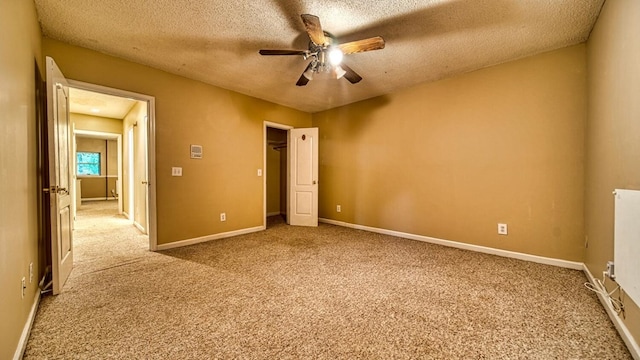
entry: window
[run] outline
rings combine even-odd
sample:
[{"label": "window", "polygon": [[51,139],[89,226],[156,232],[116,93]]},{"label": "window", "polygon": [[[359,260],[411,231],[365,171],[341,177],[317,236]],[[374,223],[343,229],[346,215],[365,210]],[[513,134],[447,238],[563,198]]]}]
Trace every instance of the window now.
[{"label": "window", "polygon": [[100,167],[101,163],[100,158],[100,152],[85,152],[77,151],[77,175],[100,175],[101,171]]}]

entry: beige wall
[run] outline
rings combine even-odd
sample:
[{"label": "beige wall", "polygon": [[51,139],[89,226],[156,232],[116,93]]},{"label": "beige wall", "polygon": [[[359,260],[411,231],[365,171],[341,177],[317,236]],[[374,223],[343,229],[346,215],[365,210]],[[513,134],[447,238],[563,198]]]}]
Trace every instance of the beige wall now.
[{"label": "beige wall", "polygon": [[[594,276],[598,277],[606,267],[606,261],[613,260],[614,250],[613,235],[614,205],[613,190],[619,188],[640,190],[640,23],[637,18],[640,13],[640,2],[633,0],[616,0],[606,2],[596,25],[587,44],[589,85],[589,112],[586,135],[587,154],[586,171],[585,211],[586,229],[589,244],[586,250],[585,263]],[[625,322],[636,342],[640,342],[640,309],[630,299],[625,298],[626,315]]]},{"label": "beige wall", "polygon": [[267,147],[267,214],[280,214],[280,183],[281,179],[280,174],[280,157],[281,151],[275,150],[271,147]]},{"label": "beige wall", "polygon": [[[2,1],[0,13],[0,93],[0,182],[2,186],[2,197],[0,206],[0,359],[11,359],[16,351],[21,333],[26,323],[38,289],[39,275],[41,271],[38,265],[38,184],[36,128],[35,91],[35,62],[39,62],[41,74],[44,74],[40,46],[40,31],[33,2],[18,0]],[[21,277],[26,277],[27,287],[25,298],[21,297]],[[29,263],[34,262],[34,281],[29,283]]]},{"label": "beige wall", "polygon": [[[320,128],[320,217],[341,221],[571,261],[582,261],[584,249],[583,216],[584,129],[586,117],[586,76],[585,45],[580,45],[512,62],[437,82],[425,84],[390,95],[315,114],[312,123]],[[509,236],[497,236],[498,222],[508,223]],[[342,208],[341,214],[334,211],[338,203]]]},{"label": "beige wall", "polygon": [[[109,200],[116,200],[112,195],[112,190],[117,192],[116,185],[117,187],[116,178],[94,177],[81,177],[81,197],[82,200],[104,200],[105,198]],[[108,181],[108,185],[104,184]]]},{"label": "beige wall", "polygon": [[280,213],[286,215],[287,215],[287,211],[288,189],[287,187],[288,183],[287,175],[288,159],[288,153],[286,149],[280,149],[280,164],[279,168],[280,172],[280,189],[279,193],[280,197]]},{"label": "beige wall", "polygon": [[116,134],[122,134],[123,128],[123,124],[122,119],[99,117],[84,114],[70,113],[70,118],[75,127],[76,130],[80,130],[104,132]]},{"label": "beige wall", "polygon": [[[263,178],[256,175],[257,170],[263,166],[263,121],[267,120],[297,127],[311,126],[311,115],[306,113],[250,97],[92,51],[44,38],[42,52],[54,58],[67,78],[154,96],[156,100],[156,147],[158,244],[259,226],[263,225]],[[189,159],[189,144],[203,145],[204,157],[200,160]],[[171,177],[171,166],[183,167],[183,177]],[[227,222],[219,222],[220,212],[227,212]]]}]

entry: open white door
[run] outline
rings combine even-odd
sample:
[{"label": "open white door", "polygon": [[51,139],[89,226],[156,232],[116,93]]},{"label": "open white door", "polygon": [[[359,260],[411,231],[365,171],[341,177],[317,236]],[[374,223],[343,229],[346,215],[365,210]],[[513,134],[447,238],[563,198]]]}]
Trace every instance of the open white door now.
[{"label": "open white door", "polygon": [[69,98],[68,83],[52,58],[46,57],[47,108],[48,142],[49,180],[50,187],[44,190],[50,193],[51,221],[51,241],[53,294],[59,294],[73,267],[73,252],[72,213],[71,208],[72,198],[70,192],[71,167],[70,154],[70,133],[68,104]]},{"label": "open white door", "polygon": [[289,164],[288,169],[289,187],[289,191],[287,211],[287,221],[290,225],[307,226],[317,226],[318,222],[318,128],[300,128],[288,130],[288,158]]},{"label": "open white door", "polygon": [[133,145],[134,169],[133,175],[134,179],[133,195],[134,203],[134,224],[143,234],[148,234],[148,194],[149,188],[147,160],[148,156],[147,151],[147,116],[144,116],[137,121],[137,126],[133,127],[133,133],[134,141]]}]

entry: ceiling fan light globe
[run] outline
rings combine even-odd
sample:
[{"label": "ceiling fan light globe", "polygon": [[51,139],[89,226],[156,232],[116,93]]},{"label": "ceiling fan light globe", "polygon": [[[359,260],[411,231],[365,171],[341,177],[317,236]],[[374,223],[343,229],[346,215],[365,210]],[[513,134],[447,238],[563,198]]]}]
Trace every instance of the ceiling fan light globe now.
[{"label": "ceiling fan light globe", "polygon": [[311,69],[307,69],[303,74],[303,76],[309,80],[313,80],[313,70]]},{"label": "ceiling fan light globe", "polygon": [[340,64],[343,58],[343,53],[339,48],[335,47],[335,48],[330,49],[328,54],[329,60],[330,63],[334,66],[336,66]]}]

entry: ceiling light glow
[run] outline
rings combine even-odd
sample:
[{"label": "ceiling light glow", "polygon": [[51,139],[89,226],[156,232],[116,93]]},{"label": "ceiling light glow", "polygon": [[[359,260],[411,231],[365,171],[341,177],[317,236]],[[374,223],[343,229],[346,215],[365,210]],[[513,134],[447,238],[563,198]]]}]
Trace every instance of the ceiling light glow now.
[{"label": "ceiling light glow", "polygon": [[91,111],[93,113],[99,113],[100,111],[100,109],[96,108],[92,108]]},{"label": "ceiling light glow", "polygon": [[330,63],[334,66],[336,66],[340,64],[343,58],[343,53],[339,48],[335,47],[330,50],[328,54]]}]

